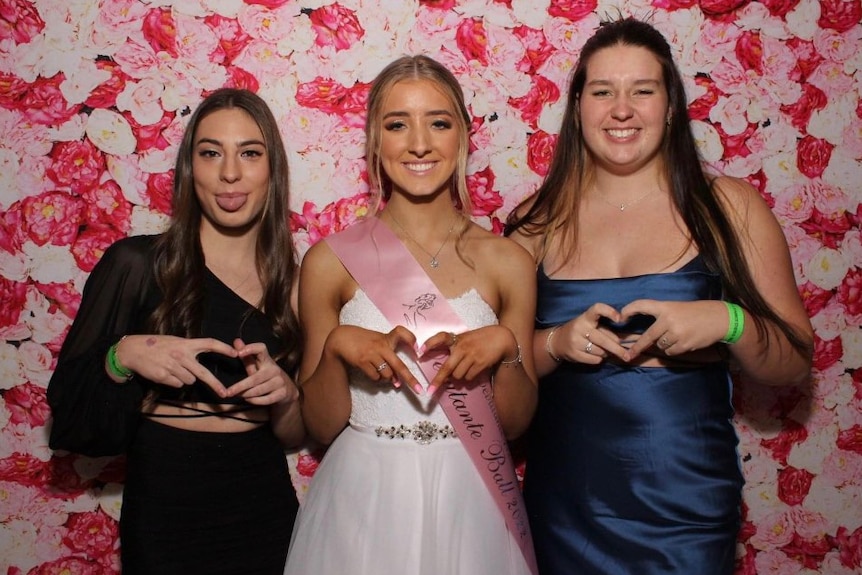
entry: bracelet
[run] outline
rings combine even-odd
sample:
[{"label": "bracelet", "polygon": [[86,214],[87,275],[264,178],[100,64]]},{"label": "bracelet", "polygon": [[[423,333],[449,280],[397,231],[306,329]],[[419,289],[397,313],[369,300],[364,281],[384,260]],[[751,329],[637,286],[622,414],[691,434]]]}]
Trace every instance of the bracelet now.
[{"label": "bracelet", "polygon": [[517,350],[517,355],[514,359],[510,360],[501,360],[499,365],[503,365],[522,364],[522,355],[521,348],[520,344],[516,342]]},{"label": "bracelet", "polygon": [[134,374],[134,372],[123,366],[119,361],[117,357],[117,346],[124,340],[126,336],[123,336],[120,340],[113,344],[108,350],[106,357],[106,364],[110,373],[117,378],[127,380],[131,379]]},{"label": "bracelet", "polygon": [[545,349],[548,355],[557,363],[561,363],[562,359],[553,353],[551,349],[551,339],[560,325],[554,327],[548,332],[545,343]]},{"label": "bracelet", "polygon": [[722,343],[731,344],[738,342],[743,334],[744,326],[744,314],[743,310],[739,305],[725,301],[729,316],[729,324],[727,332],[724,338],[720,340]]}]

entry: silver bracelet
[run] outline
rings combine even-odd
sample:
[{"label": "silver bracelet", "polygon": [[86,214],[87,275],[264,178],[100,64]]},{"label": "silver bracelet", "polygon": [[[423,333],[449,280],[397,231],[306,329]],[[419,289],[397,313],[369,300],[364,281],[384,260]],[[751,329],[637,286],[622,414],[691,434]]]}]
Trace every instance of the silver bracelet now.
[{"label": "silver bracelet", "polygon": [[561,363],[563,359],[555,355],[551,349],[551,340],[559,326],[559,325],[552,328],[548,333],[546,339],[545,345],[545,349],[550,358],[557,363]]},{"label": "silver bracelet", "polygon": [[522,364],[522,355],[521,348],[520,344],[516,342],[517,350],[517,355],[514,359],[510,360],[501,360],[499,365],[503,365]]}]

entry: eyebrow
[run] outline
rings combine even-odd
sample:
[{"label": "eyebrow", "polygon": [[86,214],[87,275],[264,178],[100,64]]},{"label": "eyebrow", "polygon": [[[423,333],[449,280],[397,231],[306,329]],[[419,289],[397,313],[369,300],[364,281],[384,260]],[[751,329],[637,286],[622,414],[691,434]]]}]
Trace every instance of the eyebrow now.
[{"label": "eyebrow", "polygon": [[[642,85],[646,84],[655,85],[659,85],[662,83],[661,80],[655,79],[648,79],[638,79],[633,82],[634,85]],[[611,85],[613,82],[609,80],[602,79],[590,80],[592,81],[587,82],[586,86],[599,85]]]},{"label": "eyebrow", "polygon": [[[212,138],[202,138],[197,141],[195,145],[198,146],[202,144],[209,144],[218,146],[223,147],[222,142],[216,139]],[[263,141],[256,139],[251,139],[249,140],[244,140],[239,142],[239,147],[244,147],[254,145],[266,146]]]},{"label": "eyebrow", "polygon": [[[445,108],[440,110],[431,110],[422,115],[427,116],[438,116],[443,115],[453,117],[453,113]],[[408,117],[410,112],[397,110],[384,114],[383,119],[394,117]]]}]

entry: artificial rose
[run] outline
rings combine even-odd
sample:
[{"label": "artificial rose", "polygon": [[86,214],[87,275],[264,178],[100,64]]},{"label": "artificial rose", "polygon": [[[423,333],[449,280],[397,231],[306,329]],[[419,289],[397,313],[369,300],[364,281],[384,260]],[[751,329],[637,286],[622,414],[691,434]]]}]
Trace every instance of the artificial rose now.
[{"label": "artificial rose", "polygon": [[49,125],[59,125],[69,120],[80,111],[80,105],[67,102],[59,86],[65,80],[65,76],[61,73],[48,78],[39,77],[31,84],[21,97],[15,101],[15,105],[9,108],[20,110],[28,121],[38,124]]},{"label": "artificial rose", "polygon": [[811,236],[818,238],[825,247],[833,249],[840,249],[845,233],[850,230],[852,225],[846,213],[833,214],[829,217],[823,214],[815,208],[812,211],[811,217],[806,221],[798,225]]},{"label": "artificial rose", "polygon": [[537,130],[530,135],[527,144],[527,161],[530,168],[537,174],[544,177],[548,173],[553,154],[558,138],[558,134],[549,134],[541,130]]},{"label": "artificial rose", "polygon": [[142,24],[142,30],[143,36],[146,41],[152,48],[154,53],[165,52],[175,58],[179,55],[177,44],[177,27],[170,9],[160,9],[156,8],[147,12]]},{"label": "artificial rose", "polygon": [[813,368],[823,371],[840,361],[843,355],[843,349],[841,339],[837,337],[830,340],[824,340],[820,338],[815,333],[815,343],[813,359]]},{"label": "artificial rose", "polygon": [[781,550],[786,555],[794,559],[805,568],[815,570],[818,568],[824,557],[833,547],[827,540],[825,536],[812,539],[806,539],[796,534],[791,542]]},{"label": "artificial rose", "polygon": [[523,96],[515,98],[510,98],[508,102],[510,106],[520,111],[522,120],[530,126],[535,128],[540,115],[546,106],[555,102],[560,98],[560,91],[558,87],[546,78],[540,75],[535,75],[529,92]]},{"label": "artificial rose", "polygon": [[316,34],[316,45],[321,46],[332,46],[337,51],[348,49],[364,37],[365,33],[357,17],[355,12],[336,3],[312,10],[309,15],[313,29]]},{"label": "artificial rose", "polygon": [[339,109],[339,103],[347,94],[347,89],[343,86],[333,80],[327,78],[317,77],[313,81],[299,84],[296,91],[295,98],[297,104],[301,106],[317,109],[332,114],[337,113]]},{"label": "artificial rose", "polygon": [[695,83],[700,87],[706,90],[704,94],[690,103],[688,107],[688,113],[691,120],[708,121],[711,109],[713,108],[723,94],[712,79],[699,73],[695,78]]},{"label": "artificial rose", "polygon": [[836,446],[847,451],[852,451],[856,453],[862,454],[862,425],[857,424],[847,429],[839,431],[837,440],[836,441]]},{"label": "artificial rose", "polygon": [[791,467],[786,467],[778,472],[778,497],[785,503],[792,506],[801,504],[804,500],[810,488],[814,475],[804,469],[798,469]]},{"label": "artificial rose", "polygon": [[797,167],[799,171],[810,178],[817,178],[821,176],[829,163],[832,152],[835,146],[825,140],[812,137],[813,136],[806,136],[799,141],[797,148]]},{"label": "artificial rose", "polygon": [[824,59],[812,41],[793,37],[787,40],[786,46],[793,52],[796,62],[795,69],[791,72],[790,79],[796,82],[802,83],[806,81],[811,74],[820,64]]},{"label": "artificial rose", "polygon": [[311,453],[301,453],[298,455],[297,466],[297,470],[300,475],[304,477],[312,477],[319,466],[323,453],[321,452],[313,452]]},{"label": "artificial rose", "polygon": [[782,430],[774,437],[770,439],[763,439],[760,444],[769,451],[774,459],[782,464],[786,464],[787,457],[793,446],[804,441],[808,437],[808,432],[806,428],[792,419],[784,419]]},{"label": "artificial rose", "polygon": [[862,271],[857,266],[848,271],[837,291],[838,300],[842,305],[848,315],[854,316],[858,316],[862,315]]},{"label": "artificial rose", "polygon": [[26,575],[107,575],[110,573],[119,573],[119,571],[105,569],[107,567],[101,562],[74,556],[64,556],[39,565],[29,570]]},{"label": "artificial rose", "polygon": [[31,487],[41,487],[48,484],[50,479],[50,470],[47,463],[40,460],[31,454],[27,454],[16,452],[11,456],[0,460],[0,481],[8,481]]},{"label": "artificial rose", "polygon": [[845,32],[856,26],[858,26],[862,20],[862,2],[859,0],[820,0],[819,5],[821,10],[818,25],[822,28],[834,29],[839,32]]},{"label": "artificial rose", "polygon": [[0,328],[11,326],[17,324],[26,301],[27,288],[27,284],[11,280],[4,277],[0,276],[0,312]]},{"label": "artificial rose", "polygon": [[66,524],[68,530],[62,541],[73,551],[82,552],[93,557],[101,557],[113,552],[117,543],[118,531],[118,526],[116,522],[102,511],[71,513]]},{"label": "artificial rose", "polygon": [[751,31],[744,31],[738,38],[735,47],[735,54],[739,63],[745,71],[754,71],[758,76],[763,76],[763,46],[759,32]]},{"label": "artificial rose", "polygon": [[477,18],[469,18],[463,20],[457,29],[456,36],[456,42],[458,47],[466,60],[470,62],[474,60],[483,65],[488,65],[487,51],[488,41],[484,26],[484,20]]},{"label": "artificial rose", "polygon": [[118,184],[113,180],[107,180],[98,186],[81,195],[85,203],[84,211],[82,215],[82,223],[94,226],[109,226],[123,232],[129,232],[132,206],[124,196]]},{"label": "artificial rose", "polygon": [[81,301],[81,294],[75,287],[73,283],[70,281],[61,283],[35,283],[36,287],[40,293],[44,295],[50,302],[51,308],[57,307],[61,312],[70,318],[74,318]]},{"label": "artificial rose", "polygon": [[96,147],[88,139],[56,143],[51,154],[52,162],[45,174],[60,188],[68,188],[74,193],[80,193],[94,186],[100,179],[106,168],[104,157]]},{"label": "artificial rose", "polygon": [[72,247],[72,253],[76,262],[83,271],[90,272],[103,255],[106,248],[120,239],[126,234],[115,227],[105,226],[90,226],[82,231],[76,239]]},{"label": "artificial rose", "polygon": [[77,235],[83,211],[83,200],[79,197],[60,192],[49,192],[40,195],[26,198],[23,203],[24,221],[28,237],[36,244],[40,246],[50,242],[54,245],[69,245]]},{"label": "artificial rose", "polygon": [[259,89],[260,85],[258,79],[251,73],[237,66],[228,66],[226,69],[228,78],[224,85],[227,87],[231,87],[249,90],[256,93]]},{"label": "artificial rose", "polygon": [[[6,406],[10,413],[10,421],[14,424],[25,424],[31,427],[37,427],[44,426],[50,416],[50,412],[45,395],[46,389],[28,382],[5,391],[4,396]],[[26,353],[33,346],[29,346],[23,351],[18,353]],[[42,348],[42,355],[46,351]]]},{"label": "artificial rose", "polygon": [[91,90],[85,102],[88,107],[94,108],[103,108],[107,109],[116,105],[116,100],[117,96],[125,87],[126,82],[129,80],[129,76],[124,73],[121,67],[114,61],[100,59],[96,61],[96,66],[99,70],[103,70],[110,73],[110,78],[98,85],[95,89]]},{"label": "artificial rose", "polygon": [[458,0],[419,0],[419,5],[428,8],[446,11],[451,10],[458,2]]},{"label": "artificial rose", "polygon": [[719,17],[730,14],[749,3],[750,0],[700,0],[700,7],[704,14],[713,17]]},{"label": "artificial rose", "polygon": [[549,16],[564,18],[576,22],[588,16],[594,12],[598,4],[597,0],[551,0],[548,12]]},{"label": "artificial rose", "polygon": [[511,31],[520,40],[524,47],[525,53],[522,59],[517,65],[517,71],[527,74],[535,74],[548,59],[555,49],[547,40],[542,30],[537,30],[527,26],[518,26]]},{"label": "artificial rose", "polygon": [[768,10],[771,15],[782,19],[799,4],[800,0],[760,0],[760,3],[767,7]]},{"label": "artificial rose", "polygon": [[833,295],[832,291],[821,288],[810,282],[806,282],[798,287],[798,289],[808,316],[813,317],[823,309],[831,299]]},{"label": "artificial rose", "polygon": [[503,205],[503,200],[498,191],[494,190],[495,182],[495,176],[489,167],[483,170],[470,175],[467,179],[467,184],[473,206],[472,215],[477,216],[488,216]]},{"label": "artificial rose", "polygon": [[802,95],[794,104],[788,105],[782,105],[780,109],[782,113],[789,117],[793,126],[800,130],[804,130],[808,123],[814,111],[825,108],[827,104],[827,98],[825,93],[818,88],[805,82],[802,86]]},{"label": "artificial rose", "polygon": [[136,140],[136,152],[142,152],[153,149],[160,150],[166,150],[171,144],[170,140],[165,136],[165,132],[171,129],[174,123],[175,115],[173,112],[165,112],[154,122],[150,124],[141,124],[130,111],[123,114],[131,128]]},{"label": "artificial rose", "polygon": [[837,531],[835,538],[837,544],[840,551],[840,558],[841,564],[849,568],[858,568],[862,567],[862,527],[858,527],[854,532],[850,533],[846,527],[840,526]]},{"label": "artificial rose", "polygon": [[42,32],[45,27],[45,23],[32,2],[24,0],[6,0],[0,4],[0,18],[5,24],[0,26],[0,42],[10,40],[16,44],[29,44],[31,40]]},{"label": "artificial rose", "polygon": [[205,19],[206,24],[210,27],[219,39],[219,51],[211,55],[211,60],[219,62],[228,66],[241,53],[251,40],[251,36],[244,31],[242,27],[236,19],[225,17],[219,14],[210,14]]},{"label": "artificial rose", "polygon": [[172,170],[166,173],[149,174],[147,178],[147,193],[150,201],[149,204],[150,208],[166,215],[170,215],[172,211],[173,183],[174,183],[174,171]]}]

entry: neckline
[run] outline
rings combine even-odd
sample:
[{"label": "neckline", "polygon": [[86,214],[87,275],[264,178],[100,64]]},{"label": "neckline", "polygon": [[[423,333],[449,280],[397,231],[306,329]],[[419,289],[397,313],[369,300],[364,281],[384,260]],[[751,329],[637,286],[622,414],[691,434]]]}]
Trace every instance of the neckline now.
[{"label": "neckline", "polygon": [[690,269],[695,267],[703,261],[703,256],[699,253],[678,268],[674,270],[666,272],[658,272],[648,273],[631,276],[610,277],[596,278],[552,278],[545,273],[543,262],[539,263],[538,270],[544,280],[548,281],[567,282],[600,282],[630,280],[648,277],[667,276],[671,276],[677,274],[701,271]]}]

